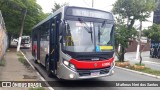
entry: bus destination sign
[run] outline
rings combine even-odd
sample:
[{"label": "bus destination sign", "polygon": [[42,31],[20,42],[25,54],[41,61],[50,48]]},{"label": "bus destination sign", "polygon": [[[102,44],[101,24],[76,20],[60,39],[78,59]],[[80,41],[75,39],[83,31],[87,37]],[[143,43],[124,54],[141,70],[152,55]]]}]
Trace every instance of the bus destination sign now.
[{"label": "bus destination sign", "polygon": [[68,9],[70,13],[67,13],[67,15],[79,16],[86,17],[99,18],[103,19],[107,19],[112,20],[113,18],[112,14],[108,12],[96,10],[89,9],[77,8],[70,8],[72,9]]}]

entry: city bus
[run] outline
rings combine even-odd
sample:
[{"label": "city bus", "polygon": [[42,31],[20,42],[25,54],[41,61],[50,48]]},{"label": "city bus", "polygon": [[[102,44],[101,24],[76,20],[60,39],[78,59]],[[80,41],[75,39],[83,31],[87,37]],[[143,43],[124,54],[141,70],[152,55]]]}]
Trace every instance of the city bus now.
[{"label": "city bus", "polygon": [[80,7],[74,6],[64,6],[53,13],[33,27],[32,34],[32,54],[34,58],[34,61],[39,63],[43,65],[46,69],[48,76],[54,75],[60,79],[70,80],[87,79],[101,77],[109,76],[113,74],[114,73],[113,69],[115,65],[114,56],[114,19],[112,13],[100,10],[89,8]]}]

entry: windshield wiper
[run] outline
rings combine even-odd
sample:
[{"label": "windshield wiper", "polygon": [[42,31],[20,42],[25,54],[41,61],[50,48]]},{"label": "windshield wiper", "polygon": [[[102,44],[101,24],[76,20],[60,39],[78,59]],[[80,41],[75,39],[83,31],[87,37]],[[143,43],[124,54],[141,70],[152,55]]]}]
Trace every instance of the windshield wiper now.
[{"label": "windshield wiper", "polygon": [[[84,26],[85,29],[87,32],[91,34],[91,40],[93,44],[93,35],[92,35],[92,28],[87,25],[86,22],[83,21],[81,18],[78,18],[79,22],[85,24],[86,26]],[[87,26],[87,27],[86,27]],[[88,29],[89,28],[89,29]]]},{"label": "windshield wiper", "polygon": [[106,25],[106,20],[105,22],[104,20],[101,26],[102,27],[104,27],[105,23]]},{"label": "windshield wiper", "polygon": [[[83,21],[81,18],[78,18],[78,20],[79,22],[85,24],[86,26],[83,27],[85,28],[88,33],[92,33],[92,29],[86,24],[86,22]],[[86,27],[87,26],[87,27]]]}]

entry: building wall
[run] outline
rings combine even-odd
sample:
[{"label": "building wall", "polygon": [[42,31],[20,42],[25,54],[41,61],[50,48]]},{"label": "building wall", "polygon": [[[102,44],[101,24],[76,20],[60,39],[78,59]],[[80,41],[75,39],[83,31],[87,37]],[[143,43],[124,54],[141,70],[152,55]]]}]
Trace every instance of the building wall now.
[{"label": "building wall", "polygon": [[0,10],[0,60],[1,60],[6,51],[6,50],[8,47],[8,39],[6,31],[5,24],[3,20],[3,18]]},{"label": "building wall", "polygon": [[[130,40],[128,48],[125,50],[128,52],[136,52],[137,50],[137,48],[138,42],[135,40],[131,41]],[[141,46],[141,50],[144,51],[149,51],[150,49],[150,43],[142,43]]]}]

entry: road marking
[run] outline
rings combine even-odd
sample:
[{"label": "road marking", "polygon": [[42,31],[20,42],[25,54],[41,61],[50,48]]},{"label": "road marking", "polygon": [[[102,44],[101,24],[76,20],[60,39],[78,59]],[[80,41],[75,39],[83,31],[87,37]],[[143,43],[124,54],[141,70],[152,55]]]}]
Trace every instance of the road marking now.
[{"label": "road marking", "polygon": [[160,76],[158,76],[146,73],[137,71],[124,68],[116,66],[115,65],[116,68],[126,70],[124,71],[129,71],[135,73],[137,73],[143,75],[150,76],[151,77],[160,79]]},{"label": "road marking", "polygon": [[46,81],[40,74],[39,71],[38,73],[34,66],[30,63],[28,59],[20,49],[20,51],[21,53],[30,65],[35,71],[38,76],[39,76],[41,80],[45,82],[45,83],[48,87],[49,90],[54,90]]}]

